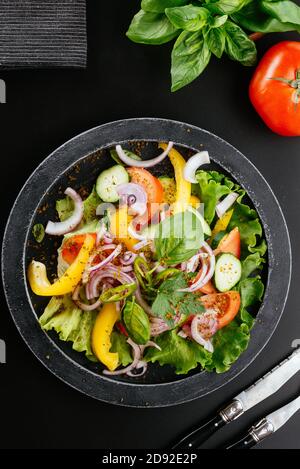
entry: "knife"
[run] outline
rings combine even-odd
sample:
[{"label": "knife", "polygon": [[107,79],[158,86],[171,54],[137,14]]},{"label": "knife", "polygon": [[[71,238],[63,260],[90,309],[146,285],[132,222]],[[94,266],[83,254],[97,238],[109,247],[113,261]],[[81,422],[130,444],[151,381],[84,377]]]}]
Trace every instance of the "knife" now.
[{"label": "knife", "polygon": [[281,363],[250,387],[241,393],[228,405],[219,411],[216,416],[211,418],[200,426],[195,429],[172,446],[172,449],[186,449],[197,448],[221,428],[240,417],[246,412],[253,407],[275,393],[297,373],[300,369],[300,347],[292,355]]},{"label": "knife", "polygon": [[249,449],[264,440],[268,437],[273,434],[286,424],[295,413],[300,410],[300,395],[299,397],[285,406],[269,415],[259,422],[253,426],[243,438],[227,447],[226,450],[237,449]]}]

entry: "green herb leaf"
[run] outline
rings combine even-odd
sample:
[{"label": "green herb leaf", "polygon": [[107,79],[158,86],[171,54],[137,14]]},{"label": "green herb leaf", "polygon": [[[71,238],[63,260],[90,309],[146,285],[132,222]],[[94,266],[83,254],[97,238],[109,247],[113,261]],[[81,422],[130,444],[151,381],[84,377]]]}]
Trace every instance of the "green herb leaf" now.
[{"label": "green herb leaf", "polygon": [[247,4],[253,0],[205,0],[206,2],[206,6],[211,12],[219,14],[224,14],[229,15],[234,13],[238,11],[244,7]]},{"label": "green herb leaf", "polygon": [[42,243],[43,239],[44,241],[45,234],[45,230],[43,225],[41,224],[35,224],[32,230],[32,233],[35,239],[38,243]]},{"label": "green herb leaf", "polygon": [[171,23],[165,14],[149,13],[141,10],[133,19],[131,24],[127,33],[128,38],[135,42],[145,44],[158,45],[166,43],[178,36],[179,32]]},{"label": "green herb leaf", "polygon": [[141,5],[142,9],[147,12],[158,13],[164,13],[166,8],[175,7],[179,7],[187,4],[190,3],[190,0],[142,0]]},{"label": "green herb leaf", "polygon": [[178,273],[170,278],[168,278],[158,287],[156,299],[152,305],[152,311],[154,315],[163,319],[170,327],[174,327],[174,319],[175,315],[183,315],[187,317],[192,314],[198,314],[203,313],[205,309],[200,301],[198,296],[193,293],[177,291],[179,290],[187,288],[188,284],[187,280],[183,272],[178,271]]},{"label": "green herb leaf", "polygon": [[257,52],[256,45],[240,27],[231,21],[227,21],[223,27],[226,35],[226,43],[225,48],[226,52],[231,59],[239,62],[246,66],[252,66],[256,64],[257,58]]},{"label": "green herb leaf", "polygon": [[281,22],[286,23],[291,23],[300,26],[300,7],[292,1],[288,0],[280,0],[274,1],[266,0],[262,0],[261,3],[262,10],[274,18]]},{"label": "green herb leaf", "polygon": [[214,28],[209,30],[209,31],[205,37],[206,42],[210,50],[217,58],[221,58],[225,49],[226,36],[221,28]]},{"label": "green herb leaf", "polygon": [[192,211],[186,211],[167,218],[159,224],[158,231],[158,235],[155,239],[156,254],[158,259],[169,265],[178,264],[187,260],[197,253],[204,241],[204,236],[201,222]]},{"label": "green herb leaf", "polygon": [[149,362],[153,363],[158,362],[161,366],[165,365],[169,365],[175,368],[176,374],[186,374],[191,370],[196,368],[200,364],[202,368],[207,368],[211,361],[211,354],[204,349],[204,348],[193,341],[183,339],[177,335],[177,331],[173,330],[164,333],[158,336],[155,341],[160,346],[161,350],[154,348],[148,348],[145,354],[145,359]]},{"label": "green herb leaf", "polygon": [[242,27],[250,31],[255,32],[269,33],[276,32],[285,32],[297,30],[300,30],[295,24],[291,23],[284,23],[270,16],[262,10],[261,4],[255,1],[251,3],[237,13],[232,16],[232,19]]},{"label": "green herb leaf", "polygon": [[121,366],[125,367],[130,364],[131,364],[133,360],[131,354],[131,349],[129,345],[125,336],[115,331],[113,331],[110,338],[111,342],[111,347],[110,352],[117,353],[118,353],[119,357],[119,366]]},{"label": "green herb leaf", "polygon": [[149,341],[150,337],[150,324],[149,319],[147,315],[140,305],[137,304],[134,299],[126,302],[125,306],[123,310],[123,320],[129,335],[137,344],[145,344]]},{"label": "green herb leaf", "polygon": [[228,15],[221,15],[223,16],[218,16],[214,17],[210,26],[212,28],[219,28],[225,24],[228,19]]},{"label": "green herb leaf", "polygon": [[194,33],[183,31],[180,35],[175,43],[172,53],[172,65],[171,69],[172,83],[172,91],[175,92],[196,79],[205,69],[209,63],[211,57],[211,53],[204,39],[201,31]]},{"label": "green herb leaf", "polygon": [[193,32],[197,31],[201,29],[207,24],[210,17],[210,14],[208,10],[202,7],[198,7],[191,4],[182,7],[168,8],[165,10],[165,14],[176,28],[181,29],[187,31]]}]

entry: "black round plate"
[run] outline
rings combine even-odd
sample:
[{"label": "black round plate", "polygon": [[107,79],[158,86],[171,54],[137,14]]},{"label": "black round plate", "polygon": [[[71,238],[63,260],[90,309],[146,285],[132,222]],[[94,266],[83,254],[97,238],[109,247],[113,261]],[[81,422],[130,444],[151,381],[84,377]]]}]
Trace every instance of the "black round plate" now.
[{"label": "black round plate", "polygon": [[[168,406],[186,402],[212,392],[234,378],[254,360],[270,339],[279,321],[286,301],[291,275],[291,254],[288,230],[280,207],[271,189],[263,177],[247,158],[229,144],[208,132],[190,125],[168,120],[146,118],[124,120],[103,125],[88,131],[74,138],[52,153],[36,170],[26,183],[16,201],[9,218],[4,238],[2,254],[2,271],[4,286],[9,307],[17,328],[30,349],[50,371],[69,385],[94,398],[114,404],[139,407],[153,407]],[[156,141],[174,141],[186,155],[203,148],[209,151],[214,165],[231,176],[246,190],[262,221],[268,245],[268,268],[266,274],[266,291],[263,303],[259,310],[248,349],[227,373],[220,375],[197,370],[191,375],[177,377],[171,368],[151,365],[148,373],[138,381],[127,378],[110,378],[102,375],[100,365],[87,363],[85,356],[72,350],[70,344],[59,341],[56,334],[46,334],[40,328],[37,320],[47,300],[35,297],[28,289],[26,279],[27,266],[32,257],[44,259],[48,265],[57,248],[55,240],[47,238],[41,245],[37,245],[32,238],[31,229],[36,220],[43,223],[54,216],[54,202],[69,184],[78,189],[90,190],[99,172],[112,164],[107,149],[119,143],[142,149],[146,155],[148,147],[152,152]],[[169,171],[167,165],[163,171]]]}]

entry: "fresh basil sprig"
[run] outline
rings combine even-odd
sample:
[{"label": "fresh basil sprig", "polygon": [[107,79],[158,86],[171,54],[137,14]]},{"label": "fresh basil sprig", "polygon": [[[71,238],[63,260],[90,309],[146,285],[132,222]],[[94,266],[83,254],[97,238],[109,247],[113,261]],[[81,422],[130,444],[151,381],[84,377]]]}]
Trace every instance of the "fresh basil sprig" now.
[{"label": "fresh basil sprig", "polygon": [[149,341],[150,337],[150,322],[148,317],[142,307],[135,302],[135,297],[131,300],[126,302],[125,306],[122,313],[123,317],[123,320],[129,335],[137,344],[144,345]]},{"label": "fresh basil sprig", "polygon": [[133,41],[139,43],[157,45],[166,43],[176,38],[172,53],[172,65],[171,69],[172,81],[172,91],[176,91],[195,80],[205,69],[210,61],[211,53],[220,59],[224,52],[233,60],[237,61],[246,66],[253,66],[256,62],[257,56],[256,45],[248,34],[254,32],[269,33],[273,32],[296,31],[300,32],[300,7],[294,1],[288,0],[195,0],[142,0],[140,12],[134,17],[127,33],[128,37]]}]

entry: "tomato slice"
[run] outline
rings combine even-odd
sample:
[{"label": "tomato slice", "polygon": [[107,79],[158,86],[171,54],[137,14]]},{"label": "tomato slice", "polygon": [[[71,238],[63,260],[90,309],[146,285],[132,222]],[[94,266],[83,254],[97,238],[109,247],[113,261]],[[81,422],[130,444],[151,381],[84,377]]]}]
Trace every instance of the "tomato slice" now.
[{"label": "tomato slice", "polygon": [[240,228],[236,227],[230,233],[225,236],[224,237],[217,248],[214,252],[215,256],[221,253],[230,253],[237,257],[238,258],[240,258],[241,252],[241,239],[239,229]]},{"label": "tomato slice", "polygon": [[142,168],[131,167],[126,170],[130,176],[132,182],[141,185],[144,189],[147,195],[148,199],[148,203],[162,203],[164,195],[162,185],[159,180],[148,171],[146,169]]},{"label": "tomato slice", "polygon": [[[62,256],[65,261],[70,264],[72,264],[75,260],[80,250],[84,243],[87,234],[83,234],[81,235],[75,235],[67,239],[64,243],[62,249]],[[95,240],[96,238],[96,234],[94,233],[89,234],[94,237]]]},{"label": "tomato slice", "polygon": [[238,313],[240,308],[241,300],[239,292],[235,291],[230,291],[225,293],[219,293],[206,295],[201,297],[201,301],[206,309],[215,309],[218,313],[218,329],[222,329],[230,323],[231,323]]}]

